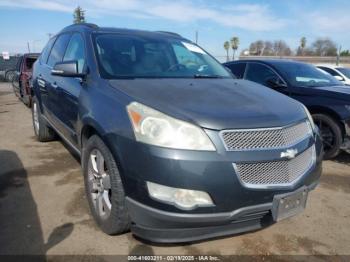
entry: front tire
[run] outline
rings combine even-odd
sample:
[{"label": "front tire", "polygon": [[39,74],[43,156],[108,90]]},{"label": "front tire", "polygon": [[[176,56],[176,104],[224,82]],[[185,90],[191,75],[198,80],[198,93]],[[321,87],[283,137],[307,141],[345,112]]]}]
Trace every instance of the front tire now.
[{"label": "front tire", "polygon": [[35,135],[38,141],[42,142],[46,142],[50,141],[55,140],[56,136],[56,135],[53,129],[47,125],[46,121],[43,118],[40,111],[39,105],[35,97],[33,97],[32,116],[33,126]]},{"label": "front tire", "polygon": [[318,127],[323,141],[324,153],[324,158],[325,160],[334,158],[339,154],[341,145],[343,141],[341,128],[337,122],[329,116],[324,114],[314,114],[313,117],[315,123]]},{"label": "front tire", "polygon": [[130,229],[130,220],[125,200],[125,194],[118,167],[116,161],[108,148],[101,139],[96,135],[92,135],[83,147],[82,160],[82,166],[84,177],[85,189],[91,212],[95,221],[106,234],[112,235],[124,233]]}]

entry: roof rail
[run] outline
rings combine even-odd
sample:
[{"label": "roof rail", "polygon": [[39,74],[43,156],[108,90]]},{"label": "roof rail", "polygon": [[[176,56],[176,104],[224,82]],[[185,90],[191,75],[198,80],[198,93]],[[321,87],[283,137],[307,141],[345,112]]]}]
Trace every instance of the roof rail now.
[{"label": "roof rail", "polygon": [[155,32],[167,34],[179,37],[183,37],[181,35],[173,32],[165,31],[157,31]]},{"label": "roof rail", "polygon": [[73,27],[76,26],[85,26],[87,27],[96,29],[99,28],[98,25],[91,23],[75,23],[77,24],[73,24],[66,27],[67,28]]}]

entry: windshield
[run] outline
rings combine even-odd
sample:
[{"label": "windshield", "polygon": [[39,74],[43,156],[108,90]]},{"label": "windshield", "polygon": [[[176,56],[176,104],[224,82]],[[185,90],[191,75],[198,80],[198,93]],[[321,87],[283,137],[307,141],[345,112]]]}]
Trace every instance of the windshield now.
[{"label": "windshield", "polygon": [[232,78],[230,74],[222,65],[209,55],[202,49],[196,45],[181,39],[157,37],[150,37],[134,35],[108,34],[97,34],[94,38],[95,45],[100,71],[102,77],[111,79],[116,78]]},{"label": "windshield", "polygon": [[298,87],[317,87],[328,86],[343,85],[343,84],[327,73],[323,71],[318,69],[313,65],[298,63],[281,63],[276,66],[283,74],[287,80],[292,85]]},{"label": "windshield", "polygon": [[350,68],[336,68],[336,69],[346,76],[348,78],[350,78]]}]

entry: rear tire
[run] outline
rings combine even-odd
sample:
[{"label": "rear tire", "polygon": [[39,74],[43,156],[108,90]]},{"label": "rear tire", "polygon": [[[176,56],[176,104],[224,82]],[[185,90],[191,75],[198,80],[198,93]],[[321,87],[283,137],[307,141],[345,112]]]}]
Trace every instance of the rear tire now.
[{"label": "rear tire", "polygon": [[108,148],[101,139],[96,135],[92,135],[83,147],[82,154],[82,166],[84,177],[85,189],[91,212],[95,221],[106,234],[112,235],[124,233],[130,229],[130,220],[128,211],[126,206],[124,189],[116,161]]},{"label": "rear tire", "polygon": [[333,119],[329,116],[324,114],[314,114],[313,117],[315,124],[319,127],[321,136],[323,141],[324,151],[324,158],[325,160],[334,158],[339,154],[341,145],[342,145],[343,141],[342,132],[340,127],[338,123]]},{"label": "rear tire", "polygon": [[35,135],[38,141],[42,142],[46,142],[50,141],[55,140],[56,136],[56,134],[54,130],[50,127],[48,125],[44,119],[43,118],[40,111],[39,105],[35,97],[33,97],[32,116],[33,126]]}]

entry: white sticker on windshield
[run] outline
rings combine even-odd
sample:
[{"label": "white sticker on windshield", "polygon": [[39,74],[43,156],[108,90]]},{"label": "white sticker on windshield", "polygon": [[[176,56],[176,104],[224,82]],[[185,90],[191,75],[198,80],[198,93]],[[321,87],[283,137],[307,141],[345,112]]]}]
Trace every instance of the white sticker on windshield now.
[{"label": "white sticker on windshield", "polygon": [[194,52],[204,54],[206,53],[199,47],[195,45],[189,43],[183,42],[182,43],[186,48],[192,52]]}]

